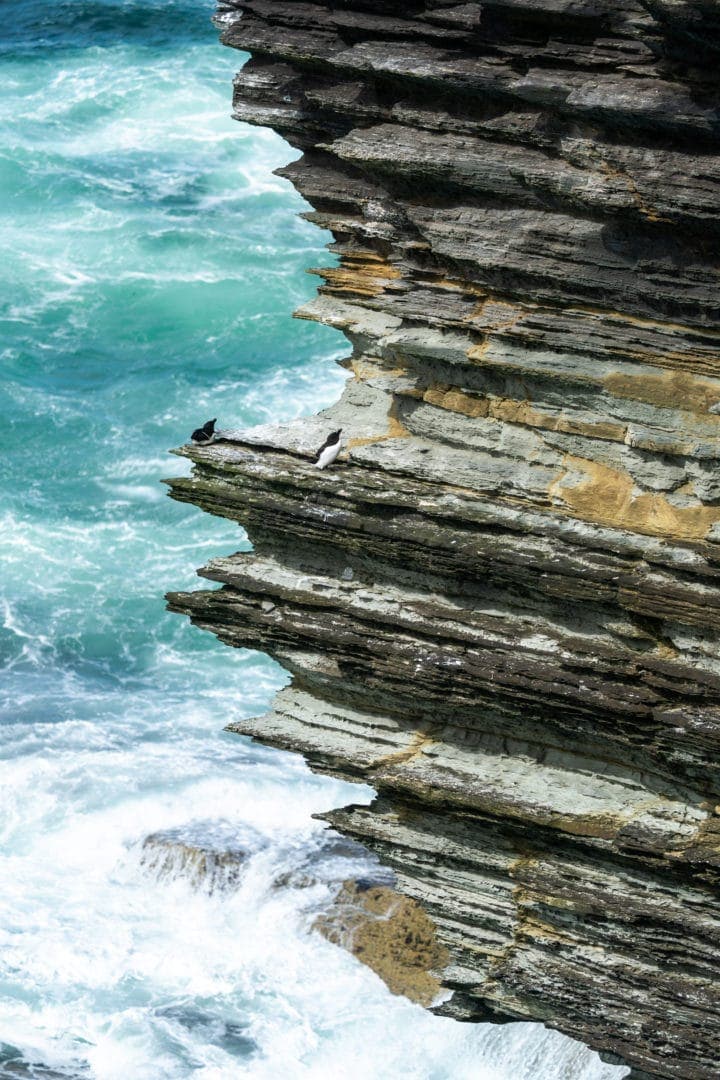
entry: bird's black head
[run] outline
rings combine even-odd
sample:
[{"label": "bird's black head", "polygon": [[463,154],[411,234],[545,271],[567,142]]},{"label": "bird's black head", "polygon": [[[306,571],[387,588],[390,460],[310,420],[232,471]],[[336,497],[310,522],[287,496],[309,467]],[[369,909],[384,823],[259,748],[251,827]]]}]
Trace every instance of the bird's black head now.
[{"label": "bird's black head", "polygon": [[214,433],[214,429],[216,422],[217,418],[208,421],[203,425],[203,429],[208,435],[212,435]]},{"label": "bird's black head", "polygon": [[334,432],[329,436],[327,440],[327,444],[330,445],[338,442],[342,433],[342,429],[338,429],[338,430]]}]

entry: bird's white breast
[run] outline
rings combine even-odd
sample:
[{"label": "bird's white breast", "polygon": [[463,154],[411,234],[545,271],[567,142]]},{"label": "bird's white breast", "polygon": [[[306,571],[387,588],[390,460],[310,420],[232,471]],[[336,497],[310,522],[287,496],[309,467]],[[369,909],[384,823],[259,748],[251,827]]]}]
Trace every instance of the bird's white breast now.
[{"label": "bird's white breast", "polygon": [[315,468],[324,469],[335,461],[341,449],[341,444],[338,442],[327,447],[322,451],[317,462],[315,464]]}]

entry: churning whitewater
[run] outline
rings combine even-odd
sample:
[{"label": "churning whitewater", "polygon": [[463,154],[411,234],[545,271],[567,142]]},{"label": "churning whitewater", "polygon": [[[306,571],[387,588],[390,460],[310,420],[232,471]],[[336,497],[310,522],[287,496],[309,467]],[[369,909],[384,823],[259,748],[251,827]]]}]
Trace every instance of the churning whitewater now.
[{"label": "churning whitewater", "polygon": [[[286,677],[266,657],[229,650],[164,610],[163,590],[191,587],[200,561],[247,544],[236,528],[166,499],[159,479],[183,466],[165,454],[210,415],[233,427],[304,414],[337,397],[343,374],[330,361],[345,351],[340,334],[289,317],[315,290],[304,269],[328,260],[325,235],[296,217],[302,200],[271,172],[293,154],[273,133],[242,127],[228,118],[231,78],[239,57],[218,47],[205,0],[82,0],[48,5],[40,0],[5,0],[0,45],[0,215],[3,379],[0,532],[0,739],[0,1077],[76,1077],[116,1080],[279,1078],[597,1080],[624,1075],[581,1046],[531,1025],[491,1028],[439,1019],[389,992],[375,975],[309,929],[341,878],[369,871],[366,857],[332,844],[313,813],[371,797],[371,791],[312,776],[300,759],[257,747],[222,730],[229,721],[264,710]],[[214,872],[205,881],[187,852],[196,842],[219,852]],[[310,864],[316,884],[292,887]]]}]

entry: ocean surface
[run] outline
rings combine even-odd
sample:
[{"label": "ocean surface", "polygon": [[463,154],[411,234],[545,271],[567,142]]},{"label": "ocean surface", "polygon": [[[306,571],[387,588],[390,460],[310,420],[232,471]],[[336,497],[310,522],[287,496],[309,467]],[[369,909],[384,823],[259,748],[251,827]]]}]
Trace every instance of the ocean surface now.
[{"label": "ocean surface", "polygon": [[[269,1078],[466,1080],[604,1080],[624,1075],[579,1045],[530,1024],[499,1028],[455,1024],[390,995],[374,974],[309,930],[313,919],[343,875],[369,869],[365,858],[326,849],[328,836],[311,814],[352,801],[369,801],[372,792],[311,775],[301,760],[222,732],[225,723],[265,709],[286,675],[261,655],[231,650],[164,609],[163,591],[194,586],[196,565],[248,543],[235,526],[168,500],[160,480],[187,467],[166,453],[210,416],[231,427],[302,415],[336,399],[345,376],[331,361],[346,352],[340,334],[289,317],[316,287],[305,268],[328,261],[327,236],[298,218],[303,200],[271,171],[296,155],[278,136],[230,120],[231,77],[243,58],[219,47],[206,0],[3,0],[0,36],[0,416],[0,1077],[77,1077],[122,1080]],[[171,832],[168,838],[242,848],[248,854],[238,881],[228,888],[199,886],[181,852],[158,867],[141,845],[149,834]],[[318,880],[309,889],[277,884],[310,863]]]}]

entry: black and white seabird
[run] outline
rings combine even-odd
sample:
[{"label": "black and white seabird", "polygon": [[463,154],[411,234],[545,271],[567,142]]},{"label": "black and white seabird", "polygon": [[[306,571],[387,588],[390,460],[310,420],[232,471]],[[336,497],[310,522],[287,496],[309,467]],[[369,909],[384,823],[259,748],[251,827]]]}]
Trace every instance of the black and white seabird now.
[{"label": "black and white seabird", "polygon": [[215,429],[216,418],[206,422],[202,427],[193,431],[191,437],[191,441],[198,444],[208,444],[214,442],[216,438]]},{"label": "black and white seabird", "polygon": [[324,469],[333,463],[337,458],[341,448],[340,439],[342,428],[329,435],[317,452],[315,456],[315,468]]}]

